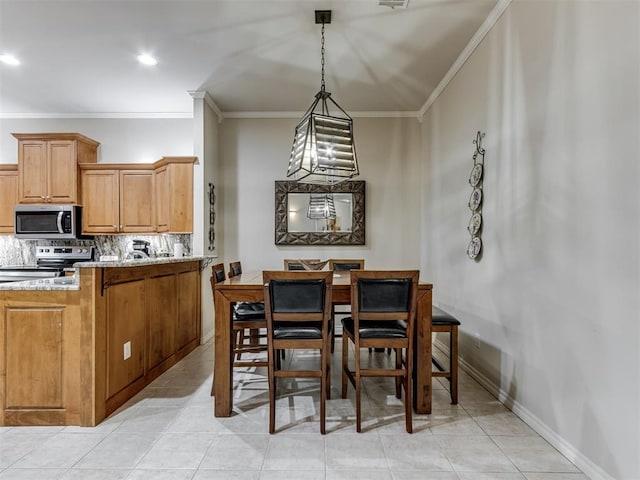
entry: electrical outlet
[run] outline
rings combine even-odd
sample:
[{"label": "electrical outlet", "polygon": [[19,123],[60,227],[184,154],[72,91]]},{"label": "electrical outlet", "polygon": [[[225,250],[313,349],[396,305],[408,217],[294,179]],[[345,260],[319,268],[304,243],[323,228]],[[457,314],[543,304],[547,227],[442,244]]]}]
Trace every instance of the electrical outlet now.
[{"label": "electrical outlet", "polygon": [[124,353],[124,360],[126,360],[130,358],[131,356],[131,342],[129,341],[125,343],[124,343],[123,347]]},{"label": "electrical outlet", "polygon": [[477,333],[474,335],[473,344],[474,342],[474,347],[478,349],[480,348],[480,335],[481,334]]}]

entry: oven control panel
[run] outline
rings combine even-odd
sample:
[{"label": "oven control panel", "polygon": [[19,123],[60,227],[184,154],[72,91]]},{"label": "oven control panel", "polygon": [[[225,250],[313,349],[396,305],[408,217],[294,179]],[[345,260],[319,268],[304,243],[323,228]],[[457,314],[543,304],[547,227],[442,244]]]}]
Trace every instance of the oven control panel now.
[{"label": "oven control panel", "polygon": [[55,259],[57,260],[72,259],[78,261],[90,261],[93,257],[93,246],[36,246],[36,259]]}]

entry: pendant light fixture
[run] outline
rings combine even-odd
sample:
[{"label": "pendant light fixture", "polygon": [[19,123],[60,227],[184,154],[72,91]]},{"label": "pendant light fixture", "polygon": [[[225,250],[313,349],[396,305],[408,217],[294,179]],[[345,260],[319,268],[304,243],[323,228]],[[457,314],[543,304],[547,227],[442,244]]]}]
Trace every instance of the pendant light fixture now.
[{"label": "pendant light fixture", "polygon": [[325,24],[331,24],[331,10],[315,10],[315,24],[322,24],[321,37],[321,87],[313,102],[296,127],[287,175],[298,182],[328,185],[339,183],[359,174],[353,135],[353,119],[331,98],[331,94],[325,90],[324,67]]}]

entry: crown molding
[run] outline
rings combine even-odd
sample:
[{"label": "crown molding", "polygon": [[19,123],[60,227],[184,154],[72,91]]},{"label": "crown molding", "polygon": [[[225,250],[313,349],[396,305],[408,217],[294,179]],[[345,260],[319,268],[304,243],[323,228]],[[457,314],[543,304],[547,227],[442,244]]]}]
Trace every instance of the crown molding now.
[{"label": "crown molding", "polygon": [[193,112],[129,112],[125,113],[111,112],[80,112],[78,113],[0,113],[0,119],[79,119],[83,118],[96,119],[193,119]]},{"label": "crown molding", "polygon": [[204,99],[205,102],[216,114],[218,118],[218,123],[221,123],[226,116],[226,114],[218,107],[213,98],[206,90],[200,90],[198,91],[188,91],[190,96],[195,99]]},{"label": "crown molding", "polygon": [[499,0],[499,1],[476,32],[467,45],[463,50],[431,94],[425,103],[419,111],[419,116],[422,120],[423,116],[444,90],[456,74],[466,62],[473,52],[493,27],[510,4],[512,0]]},{"label": "crown molding", "polygon": [[[299,119],[306,113],[302,111],[283,111],[277,112],[224,112],[224,118],[249,119],[287,118]],[[420,111],[357,111],[355,112],[348,112],[348,115],[353,118],[415,118],[420,120]]]}]

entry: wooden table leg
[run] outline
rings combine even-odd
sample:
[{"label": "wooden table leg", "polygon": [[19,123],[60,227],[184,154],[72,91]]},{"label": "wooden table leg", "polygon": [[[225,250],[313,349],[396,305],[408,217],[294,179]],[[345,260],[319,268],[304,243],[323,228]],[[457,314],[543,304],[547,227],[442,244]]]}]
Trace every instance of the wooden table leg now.
[{"label": "wooden table leg", "polygon": [[431,373],[432,345],[431,335],[432,289],[430,288],[419,289],[418,295],[416,330],[415,361],[414,370],[415,374],[414,393],[414,405],[416,413],[430,414],[432,409],[432,377]]},{"label": "wooden table leg", "polygon": [[214,417],[227,417],[231,415],[233,403],[232,397],[233,387],[232,358],[233,350],[231,334],[231,302],[221,292],[216,290],[215,293],[215,303],[216,307],[215,316],[215,342],[214,365]]}]

